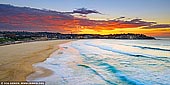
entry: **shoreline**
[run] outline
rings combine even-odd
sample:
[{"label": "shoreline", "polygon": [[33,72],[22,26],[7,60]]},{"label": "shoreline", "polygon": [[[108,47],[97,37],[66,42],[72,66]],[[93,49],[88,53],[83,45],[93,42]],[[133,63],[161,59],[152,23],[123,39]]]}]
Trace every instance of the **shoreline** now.
[{"label": "shoreline", "polygon": [[71,41],[72,40],[53,40],[49,41],[42,41],[32,42],[16,44],[1,46],[0,47],[0,76],[0,81],[26,81],[27,76],[36,71],[32,65],[36,63],[41,62],[47,59],[50,55],[51,54],[58,49],[58,45],[61,44]]},{"label": "shoreline", "polygon": [[76,40],[74,39],[55,39],[53,40],[43,40],[31,41],[19,41],[13,42],[9,44],[10,43],[4,44],[0,44],[0,47],[3,46],[13,45],[18,44],[27,43],[36,42],[49,41],[64,40]]}]

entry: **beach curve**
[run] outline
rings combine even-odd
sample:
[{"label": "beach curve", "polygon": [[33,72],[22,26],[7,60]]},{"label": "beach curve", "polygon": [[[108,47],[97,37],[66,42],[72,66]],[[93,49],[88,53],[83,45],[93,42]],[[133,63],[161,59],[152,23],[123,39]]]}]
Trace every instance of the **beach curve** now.
[{"label": "beach curve", "polygon": [[54,51],[58,49],[58,45],[64,43],[71,41],[69,40],[53,40],[51,41],[41,41],[25,43],[9,45],[5,46],[0,46],[0,76],[0,81],[26,81],[26,77],[32,73],[36,72],[32,65],[36,63],[44,61],[45,59],[49,57],[50,54],[54,52]]}]

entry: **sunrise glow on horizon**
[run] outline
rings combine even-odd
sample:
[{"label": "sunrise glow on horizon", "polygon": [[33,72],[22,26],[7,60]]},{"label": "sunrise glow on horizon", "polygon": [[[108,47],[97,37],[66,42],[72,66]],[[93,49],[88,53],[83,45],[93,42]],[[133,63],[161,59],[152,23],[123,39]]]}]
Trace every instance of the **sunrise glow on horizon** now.
[{"label": "sunrise glow on horizon", "polygon": [[[21,31],[19,30],[26,31],[51,31],[63,33],[86,34],[103,34],[101,35],[110,34],[130,33],[145,34],[150,36],[163,37],[170,37],[170,13],[169,8],[170,0],[127,0],[129,1],[121,0],[104,0],[100,1],[96,0],[82,0],[78,1],[74,0],[56,0],[58,1],[50,0],[13,0],[0,0],[1,7],[0,19],[0,30],[14,30]],[[5,8],[5,4],[10,4],[12,9]],[[22,7],[30,7],[23,10]],[[55,14],[51,11],[53,11],[59,12]],[[35,11],[34,9],[42,10],[40,11]],[[48,14],[49,10],[51,10]]]}]

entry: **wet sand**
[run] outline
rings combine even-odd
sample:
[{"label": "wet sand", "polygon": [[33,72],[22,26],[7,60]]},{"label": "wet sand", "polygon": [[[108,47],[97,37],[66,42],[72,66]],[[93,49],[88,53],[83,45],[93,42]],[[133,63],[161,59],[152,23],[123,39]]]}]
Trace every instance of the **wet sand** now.
[{"label": "wet sand", "polygon": [[[54,40],[52,41],[41,41],[25,43],[9,45],[4,46],[0,46],[0,81],[26,81],[26,77],[32,73],[36,71],[35,70],[32,65],[36,63],[44,61],[45,59],[49,57],[50,54],[54,52],[54,51],[58,49],[58,45],[64,43],[71,41],[69,40]],[[46,72],[41,75],[37,75],[40,77],[42,77],[50,75],[52,72],[51,73],[48,69],[40,68],[38,69],[44,69],[42,70]]]}]

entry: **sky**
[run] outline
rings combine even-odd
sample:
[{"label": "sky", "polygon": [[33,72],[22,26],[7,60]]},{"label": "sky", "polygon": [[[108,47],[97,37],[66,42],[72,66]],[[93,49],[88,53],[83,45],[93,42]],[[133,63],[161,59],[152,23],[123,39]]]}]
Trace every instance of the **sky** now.
[{"label": "sky", "polygon": [[[88,20],[94,20],[95,24],[95,27],[91,27],[79,24],[78,23],[79,27],[77,29],[79,29],[79,31],[74,33],[80,33],[85,34],[83,33],[90,34],[105,34],[126,33],[139,33],[146,34],[151,36],[170,37],[170,9],[169,11],[170,5],[170,0],[0,0],[0,4],[10,4],[15,6],[24,7],[28,7],[40,9],[47,9],[62,12],[75,12],[69,15]],[[120,26],[113,26],[112,30],[111,27],[104,26],[100,24],[96,24],[96,22],[99,23],[98,21],[102,21],[102,23],[107,23],[111,21],[115,23],[119,22],[117,21],[122,22],[124,27]],[[135,20],[136,18],[136,22],[133,22],[133,24],[139,22],[148,22],[146,23],[152,22],[156,22],[156,23],[144,25],[143,23],[137,26],[130,26],[126,24],[128,23],[126,22],[131,23],[130,21]],[[92,11],[96,11],[94,12],[89,12],[89,10]],[[81,20],[82,24],[84,20]],[[68,33],[63,31],[62,31],[64,33]],[[79,10],[80,11],[82,12],[80,14]],[[76,26],[74,27],[76,30]],[[54,21],[54,22],[58,23],[55,21]],[[58,29],[57,27],[56,30]]]}]

